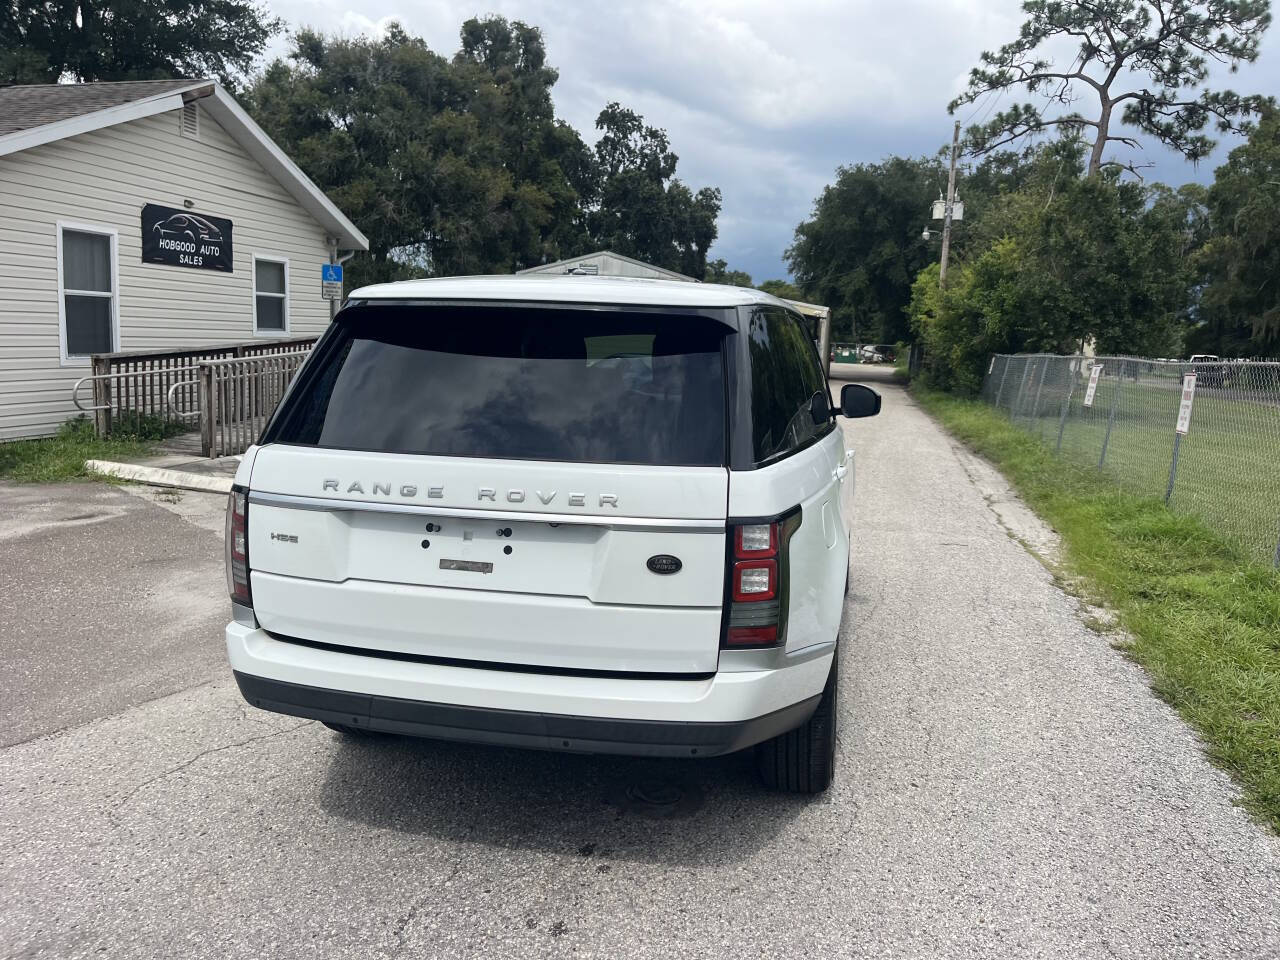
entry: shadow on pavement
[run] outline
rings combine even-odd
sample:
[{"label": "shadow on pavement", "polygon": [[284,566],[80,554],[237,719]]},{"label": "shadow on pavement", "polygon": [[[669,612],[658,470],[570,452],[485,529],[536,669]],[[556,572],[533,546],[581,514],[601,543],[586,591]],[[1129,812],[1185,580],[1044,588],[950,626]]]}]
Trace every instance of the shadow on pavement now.
[{"label": "shadow on pavement", "polygon": [[320,793],[320,805],[332,815],[380,829],[510,849],[531,850],[671,865],[725,865],[747,858],[777,834],[814,800],[768,791],[756,781],[751,750],[720,758],[690,761],[550,753],[398,737],[351,740],[335,734],[334,755]]}]

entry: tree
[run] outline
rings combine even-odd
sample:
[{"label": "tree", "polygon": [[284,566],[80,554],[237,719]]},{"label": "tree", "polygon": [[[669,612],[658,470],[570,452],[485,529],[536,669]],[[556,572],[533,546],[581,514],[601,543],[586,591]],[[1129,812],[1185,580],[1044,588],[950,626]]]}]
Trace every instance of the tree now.
[{"label": "tree", "polygon": [[[1271,21],[1267,0],[1027,0],[1021,6],[1028,16],[1017,39],[981,56],[981,65],[971,71],[967,90],[949,104],[949,113],[980,98],[1016,88],[1043,95],[1044,105],[1018,104],[966,132],[970,148],[981,153],[1056,128],[1068,134],[1087,134],[1092,142],[1086,171],[1094,177],[1108,164],[1134,167],[1104,158],[1109,144],[1138,147],[1136,138],[1118,131],[1118,121],[1149,135],[1195,162],[1210,153],[1215,142],[1203,132],[1212,119],[1220,132],[1239,131],[1249,115],[1261,107],[1263,99],[1205,87],[1211,63],[1227,63],[1234,72],[1239,63],[1256,60],[1262,34]],[[1074,42],[1077,52],[1065,67],[1043,54],[1045,48]],[[1072,108],[1083,89],[1097,99],[1088,116]]]},{"label": "tree", "polygon": [[1208,192],[1210,236],[1199,258],[1200,275],[1207,281],[1199,306],[1201,325],[1193,334],[1196,349],[1223,355],[1272,355],[1280,344],[1280,111],[1268,110],[1246,143],[1231,152],[1225,164],[1217,169],[1214,182]]},{"label": "tree", "polygon": [[726,261],[722,258],[708,262],[705,278],[705,282],[743,287],[753,287],[754,283],[750,274],[743,271],[729,270]]},{"label": "tree", "polygon": [[577,254],[589,245],[583,206],[595,200],[599,181],[590,151],[574,129],[556,118],[550,92],[560,74],[546,63],[545,39],[538,27],[496,16],[468,20],[461,27],[461,48],[453,59],[457,69],[487,95],[477,97],[471,107],[484,125],[493,125],[501,142],[503,164],[516,183],[535,185],[542,197],[529,199],[539,207],[544,196],[550,203],[546,216],[526,221],[514,266],[518,268]]},{"label": "tree", "polygon": [[936,255],[936,247],[920,237],[931,202],[946,176],[937,160],[891,157],[881,163],[838,168],[836,182],[826,187],[815,202],[811,217],[797,226],[793,242],[784,255],[804,299],[831,307],[834,331],[851,336],[855,320],[859,338],[882,343],[898,342],[909,334],[905,312],[914,278]]},{"label": "tree", "polygon": [[594,148],[600,184],[597,204],[588,217],[594,244],[703,280],[708,268],[706,254],[717,235],[717,221],[722,199],[719,189],[704,186],[695,193],[674,176],[678,162],[664,130],[646,125],[641,116],[615,102],[606,105],[595,122],[602,135]]},{"label": "tree", "polygon": [[110,3],[92,4],[74,0],[37,0],[0,4],[0,84],[108,81],[215,77],[230,88],[249,71],[270,38],[283,28],[283,23],[252,0],[114,0]]},{"label": "tree", "polygon": [[463,24],[461,51],[448,61],[393,22],[380,38],[337,38],[304,31],[296,35],[288,62],[275,61],[248,91],[244,101],[256,118],[370,238],[370,252],[353,260],[350,274],[356,283],[412,276],[502,272],[586,251],[588,239],[582,198],[595,190],[594,158],[575,130],[554,119],[549,90],[557,74],[546,65],[540,32],[526,25],[494,17]]},{"label": "tree", "polygon": [[758,289],[782,299],[804,301],[804,296],[800,288],[791,282],[778,279],[766,281],[760,284]]},{"label": "tree", "polygon": [[1045,145],[1036,154],[1021,189],[1000,194],[986,209],[981,226],[972,236],[972,252],[942,294],[929,291],[937,282],[936,266],[918,275],[910,309],[912,328],[928,349],[932,375],[944,387],[972,390],[980,383],[987,359],[992,352],[1076,352],[1084,341],[1093,340],[1100,354],[1170,355],[1179,351],[1186,322],[1195,251],[1203,230],[1203,188],[1192,186],[1177,191],[1120,179],[1120,170],[1108,169],[1095,178],[1083,178],[1086,145],[1069,139]]}]

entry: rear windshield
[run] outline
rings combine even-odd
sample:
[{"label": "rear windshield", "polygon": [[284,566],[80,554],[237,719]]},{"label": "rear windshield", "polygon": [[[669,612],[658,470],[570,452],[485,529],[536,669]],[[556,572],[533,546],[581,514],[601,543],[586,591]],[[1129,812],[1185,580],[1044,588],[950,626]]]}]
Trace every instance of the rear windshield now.
[{"label": "rear windshield", "polygon": [[340,317],[337,328],[265,440],[319,447],[449,456],[664,465],[723,465],[725,461],[725,398],[721,346],[726,329],[707,317],[551,309],[415,307],[407,305],[363,308]]}]

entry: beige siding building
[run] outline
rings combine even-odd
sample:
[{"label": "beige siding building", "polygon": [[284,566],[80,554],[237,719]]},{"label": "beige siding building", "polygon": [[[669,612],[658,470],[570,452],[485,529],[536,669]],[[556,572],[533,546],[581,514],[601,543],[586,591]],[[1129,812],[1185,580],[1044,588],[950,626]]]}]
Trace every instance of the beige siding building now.
[{"label": "beige siding building", "polygon": [[49,434],[77,411],[70,398],[74,381],[89,374],[90,354],[119,351],[179,349],[321,334],[330,320],[330,304],[321,297],[321,268],[340,252],[367,249],[367,240],[216,83],[206,81],[149,82],[0,88],[0,431],[0,440]]}]

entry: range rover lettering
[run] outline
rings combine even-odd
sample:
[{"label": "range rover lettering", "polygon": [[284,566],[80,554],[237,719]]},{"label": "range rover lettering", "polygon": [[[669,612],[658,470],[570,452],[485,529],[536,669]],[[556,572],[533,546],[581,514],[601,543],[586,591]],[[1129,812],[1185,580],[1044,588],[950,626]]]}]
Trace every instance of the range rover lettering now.
[{"label": "range rover lettering", "polygon": [[237,473],[227,512],[227,573],[233,616],[225,631],[230,665],[244,698],[260,708],[318,720],[345,737],[399,734],[564,751],[700,758],[753,748],[761,778],[771,786],[810,794],[826,789],[834,772],[841,619],[847,587],[853,458],[835,418],[877,414],[881,398],[866,386],[848,384],[835,407],[802,319],[783,302],[759,291],[712,285],[590,276],[423,279],[356,290],[316,347]]}]

